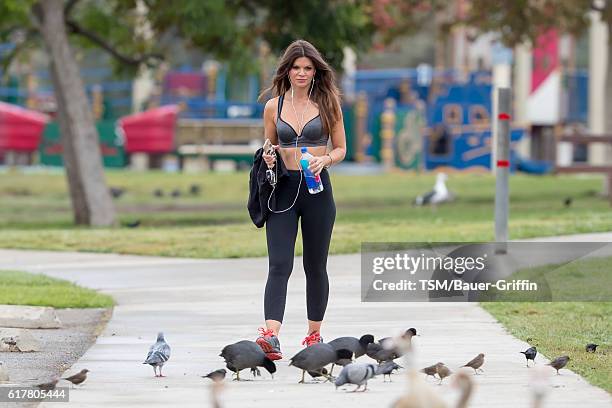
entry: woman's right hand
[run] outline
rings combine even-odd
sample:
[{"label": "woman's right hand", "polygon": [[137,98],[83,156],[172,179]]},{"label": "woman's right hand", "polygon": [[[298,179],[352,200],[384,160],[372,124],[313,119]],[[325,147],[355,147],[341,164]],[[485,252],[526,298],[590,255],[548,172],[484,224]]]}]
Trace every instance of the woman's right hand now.
[{"label": "woman's right hand", "polygon": [[279,146],[277,145],[271,145],[274,149],[274,153],[270,154],[269,154],[265,152],[263,154],[263,158],[267,165],[269,169],[273,168],[276,161],[276,150],[278,150]]}]

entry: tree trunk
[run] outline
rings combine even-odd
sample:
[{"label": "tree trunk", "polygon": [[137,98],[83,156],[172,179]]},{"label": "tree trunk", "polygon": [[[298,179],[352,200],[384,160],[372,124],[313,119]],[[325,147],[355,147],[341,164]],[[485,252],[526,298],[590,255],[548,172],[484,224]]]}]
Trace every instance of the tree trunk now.
[{"label": "tree trunk", "polygon": [[33,7],[40,21],[40,30],[51,60],[52,79],[57,103],[58,118],[62,136],[64,162],[70,193],[75,223],[96,226],[109,226],[115,224],[116,217],[113,203],[105,181],[101,152],[94,120],[77,64],[69,44],[65,26],[64,13],[64,2],[60,0],[42,0]]}]

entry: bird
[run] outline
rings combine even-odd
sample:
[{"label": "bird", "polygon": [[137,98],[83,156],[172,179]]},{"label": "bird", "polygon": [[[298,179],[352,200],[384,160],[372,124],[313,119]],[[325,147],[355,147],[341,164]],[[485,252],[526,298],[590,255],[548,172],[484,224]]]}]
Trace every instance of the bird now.
[{"label": "bird", "polygon": [[213,381],[222,381],[225,377],[227,372],[225,369],[221,368],[211,372],[204,376],[200,376],[203,378],[208,378],[212,380]]},{"label": "bird", "polygon": [[219,396],[225,384],[221,381],[213,381],[211,384],[211,395],[210,393],[211,401],[211,407],[214,408],[221,408],[221,404],[219,400]]},{"label": "bird", "polygon": [[328,372],[326,368],[322,368],[319,372],[313,371],[308,371],[308,373],[314,380],[318,381],[319,377],[324,377],[328,378],[325,380],[328,381],[329,379]]},{"label": "bird", "polygon": [[181,191],[179,189],[175,189],[171,192],[171,196],[174,198],[177,198],[181,196]]},{"label": "bird", "polygon": [[113,198],[117,199],[121,197],[125,192],[126,191],[124,188],[118,187],[110,187],[109,190],[110,193]]},{"label": "bird", "polygon": [[9,375],[7,371],[4,367],[4,363],[0,361],[0,382],[7,382],[10,380]]},{"label": "bird", "polygon": [[[409,328],[401,335],[401,339],[409,341],[410,343],[413,336],[417,336],[417,330],[414,328]],[[382,345],[385,345],[382,343],[386,343],[390,341],[394,341],[392,337],[387,337],[379,339],[378,343]]]},{"label": "bird", "polygon": [[258,344],[249,340],[242,340],[224,347],[219,355],[224,358],[227,368],[236,374],[234,381],[240,381],[239,372],[244,369],[250,368],[254,376],[258,372],[257,367],[264,367],[272,376],[276,371],[276,366],[274,362],[269,359]]},{"label": "bird", "polygon": [[349,364],[353,363],[353,352],[347,349],[338,349],[340,350],[336,350],[337,356],[337,360],[332,363],[332,365],[331,369],[329,373],[330,377],[332,376],[333,368],[337,365],[343,367]]},{"label": "bird", "polygon": [[354,363],[346,365],[341,371],[335,381],[336,389],[345,384],[353,384],[358,386],[351,392],[356,392],[363,386],[362,392],[367,391],[367,381],[377,375],[377,365],[370,363],[366,363],[354,362]]},{"label": "bird", "polygon": [[535,365],[535,358],[537,354],[537,350],[536,347],[530,347],[525,351],[519,352],[523,354],[524,354],[526,359],[527,367],[529,367],[528,362],[530,360],[532,360],[534,363]]},{"label": "bird", "polygon": [[457,386],[460,390],[460,394],[459,399],[456,404],[456,408],[467,408],[469,400],[473,391],[474,384],[470,376],[466,373],[462,371],[458,371],[453,377],[453,385]]},{"label": "bird", "polygon": [[444,363],[440,362],[436,364],[436,370],[438,375],[440,379],[439,384],[441,384],[444,378],[449,377],[452,373],[451,371]]},{"label": "bird", "polygon": [[45,391],[50,391],[55,389],[56,385],[59,380],[59,376],[54,376],[50,382],[38,384],[35,386],[39,389]]},{"label": "bird", "polygon": [[595,353],[596,351],[596,349],[599,345],[591,343],[588,343],[585,348],[586,352]]},{"label": "bird", "polygon": [[543,405],[543,401],[550,388],[550,377],[548,371],[543,367],[537,367],[530,371],[530,376],[529,383],[530,389],[532,396],[532,408],[541,408]]},{"label": "bird", "polygon": [[189,189],[189,191],[190,195],[194,196],[198,196],[201,192],[201,188],[200,186],[196,184],[192,184]]},{"label": "bird", "polygon": [[566,197],[563,202],[564,206],[567,208],[569,208],[571,205],[573,200],[572,197]]},{"label": "bird", "polygon": [[134,220],[136,221],[126,222],[124,225],[128,228],[136,228],[140,226],[141,222],[141,220]]},{"label": "bird", "polygon": [[409,386],[407,393],[392,404],[392,408],[421,408],[425,407],[430,408],[447,408],[447,406],[443,399],[434,390],[419,377],[416,370],[412,369],[407,374]]},{"label": "bird", "polygon": [[350,350],[354,355],[355,360],[365,354],[367,349],[367,345],[374,342],[374,336],[370,334],[365,334],[358,339],[354,337],[349,336],[336,338],[328,343],[330,345],[336,350],[345,349]]},{"label": "bird", "polygon": [[477,373],[478,375],[478,370],[483,371],[481,368],[484,363],[484,359],[485,355],[483,353],[479,353],[475,358],[471,360],[463,366],[461,367],[469,367],[474,369],[476,375]]},{"label": "bird", "polygon": [[381,363],[380,363],[377,369],[377,374],[383,374],[383,378],[385,383],[386,381],[386,376],[388,375],[389,376],[389,380],[391,383],[391,375],[394,370],[397,370],[401,368],[398,364],[393,361],[386,361]]},{"label": "bird", "polygon": [[159,198],[164,197],[164,193],[162,189],[155,189],[153,192],[153,194],[154,196]]},{"label": "bird", "polygon": [[[305,372],[309,371],[318,372],[322,374],[321,369],[329,364],[334,363],[340,358],[342,358],[343,353],[339,350],[337,351],[330,345],[326,343],[316,343],[308,347],[307,347],[296,354],[290,359],[289,365],[302,369],[302,375],[301,380],[297,383],[304,383]],[[346,352],[351,352],[347,350]]]},{"label": "bird", "polygon": [[[159,332],[157,336],[157,340],[150,348],[146,359],[142,364],[148,364],[152,366],[154,370],[155,377],[164,377],[162,374],[162,367],[168,360],[170,358],[171,350],[170,346],[165,341],[163,332]],[[159,376],[157,373],[157,367],[159,367]]]},{"label": "bird", "polygon": [[70,382],[74,385],[78,385],[83,383],[87,378],[87,373],[90,371],[87,369],[83,369],[78,373],[73,375],[65,378],[63,379]]},{"label": "bird", "polygon": [[377,361],[378,364],[384,361],[389,361],[393,360],[398,357],[397,352],[398,350],[394,347],[387,349],[382,345],[378,343],[368,343],[366,354],[371,358]]},{"label": "bird", "polygon": [[558,357],[546,365],[553,367],[557,371],[557,375],[559,375],[559,370],[565,367],[570,359],[570,357],[568,356],[560,356],[562,357]]},{"label": "bird", "polygon": [[414,204],[417,206],[434,205],[446,202],[452,200],[452,196],[446,186],[445,182],[448,178],[445,173],[438,173],[435,184],[433,190],[425,194],[416,197]]},{"label": "bird", "polygon": [[[384,337],[386,338],[379,339],[378,343],[386,349],[392,349],[396,357],[394,358],[401,357],[403,353],[400,348],[395,343],[397,341],[390,337]],[[407,346],[411,346],[412,337],[417,336],[417,330],[414,328],[408,328],[400,337],[402,342],[407,341]]]},{"label": "bird", "polygon": [[[437,374],[437,364],[435,364],[424,368],[419,371],[426,374],[427,374],[427,378],[432,375],[435,379],[435,375]],[[440,364],[444,364],[442,363],[437,363]]]}]

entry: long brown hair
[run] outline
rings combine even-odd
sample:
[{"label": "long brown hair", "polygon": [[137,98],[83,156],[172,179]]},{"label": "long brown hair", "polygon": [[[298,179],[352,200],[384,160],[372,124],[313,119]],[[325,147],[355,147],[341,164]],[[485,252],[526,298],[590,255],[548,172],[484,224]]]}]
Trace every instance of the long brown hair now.
[{"label": "long brown hair", "polygon": [[315,81],[311,98],[318,106],[322,121],[323,128],[326,132],[331,133],[333,126],[341,119],[340,92],[336,84],[335,73],[328,63],[324,60],[319,51],[310,43],[304,40],[296,40],[289,45],[281,57],[271,86],[260,93],[260,99],[271,92],[271,96],[274,97],[285,94],[289,90],[291,86],[288,75],[296,59],[302,57],[306,57],[310,59],[314,65],[315,71]]}]

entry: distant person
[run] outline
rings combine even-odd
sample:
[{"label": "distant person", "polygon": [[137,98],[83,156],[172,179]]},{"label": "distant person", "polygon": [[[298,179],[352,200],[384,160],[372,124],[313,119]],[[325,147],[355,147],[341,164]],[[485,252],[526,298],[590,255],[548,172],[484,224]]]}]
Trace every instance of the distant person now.
[{"label": "distant person", "polygon": [[[278,337],[285,309],[288,280],[293,270],[295,243],[300,219],[303,245],[303,262],[306,278],[306,299],[308,330],[302,344],[308,346],[322,341],[320,331],[328,301],[329,285],[326,267],[329,248],[336,212],[329,175],[326,169],[344,160],[346,150],[346,140],[338,89],[334,72],[315,47],[307,41],[297,40],[290,44],[280,59],[272,84],[262,95],[271,95],[264,108],[264,119],[265,137],[271,141],[290,174],[278,182],[269,204],[270,213],[266,223],[266,232],[269,261],[269,270],[264,296],[265,329],[261,327],[257,342],[270,359],[276,360],[282,358]],[[307,151],[314,157],[310,162],[309,168],[315,176],[320,176],[324,190],[313,195],[309,191],[299,162],[302,147],[307,147]],[[269,169],[275,168],[276,154],[264,154],[263,158]],[[326,149],[331,140],[331,150]]]}]

